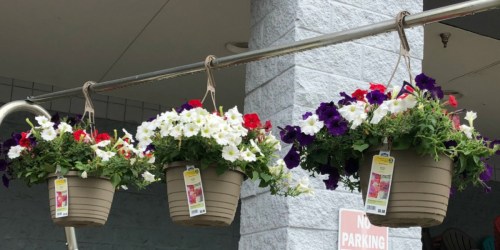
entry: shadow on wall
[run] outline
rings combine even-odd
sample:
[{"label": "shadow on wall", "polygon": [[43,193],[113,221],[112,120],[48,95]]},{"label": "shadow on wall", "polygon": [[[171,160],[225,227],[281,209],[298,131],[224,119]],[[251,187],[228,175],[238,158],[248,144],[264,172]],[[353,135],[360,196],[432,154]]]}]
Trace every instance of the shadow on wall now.
[{"label": "shadow on wall", "polygon": [[[94,249],[173,249],[177,250],[210,249],[238,249],[240,221],[239,207],[232,226],[224,228],[191,228],[174,225],[169,217],[168,205],[166,197],[165,184],[157,183],[142,191],[137,191],[130,189],[126,191],[118,191],[115,195],[111,212],[106,225],[100,228],[92,228],[76,229],[79,248],[87,250]],[[66,249],[64,229],[53,225],[50,216],[47,186],[42,184],[28,188],[24,183],[13,181],[8,189],[0,186],[0,207],[2,211],[0,215],[0,249],[16,250],[21,249],[44,249],[51,250]],[[30,126],[25,122],[26,116],[33,120],[32,115],[25,113],[17,113],[9,116],[0,127],[0,141],[8,138],[12,131],[28,130]],[[101,119],[97,119],[96,123],[99,129],[104,132],[111,132],[111,128],[125,128],[134,135],[137,124]]]},{"label": "shadow on wall", "polygon": [[462,192],[458,192],[450,198],[447,215],[442,225],[430,228],[431,237],[435,237],[441,235],[444,231],[450,228],[455,228],[462,231],[471,237],[474,241],[476,246],[480,246],[485,238],[494,235],[493,229],[495,217],[500,216],[500,183],[492,181],[487,184],[493,189],[490,193],[485,193],[482,187],[469,188]]}]

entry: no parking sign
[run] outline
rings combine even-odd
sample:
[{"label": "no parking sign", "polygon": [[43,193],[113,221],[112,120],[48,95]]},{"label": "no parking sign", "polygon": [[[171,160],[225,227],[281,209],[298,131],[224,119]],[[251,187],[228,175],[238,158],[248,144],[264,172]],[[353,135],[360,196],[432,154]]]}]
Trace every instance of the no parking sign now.
[{"label": "no parking sign", "polygon": [[371,225],[364,211],[345,209],[340,209],[339,216],[339,226],[338,249],[341,250],[388,250],[388,227],[379,227]]}]

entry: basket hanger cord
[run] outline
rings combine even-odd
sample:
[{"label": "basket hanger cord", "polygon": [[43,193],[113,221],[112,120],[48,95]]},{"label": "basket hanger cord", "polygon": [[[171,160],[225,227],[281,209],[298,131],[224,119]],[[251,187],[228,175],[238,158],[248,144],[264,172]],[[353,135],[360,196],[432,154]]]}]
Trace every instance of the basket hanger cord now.
[{"label": "basket hanger cord", "polygon": [[401,57],[403,57],[409,76],[411,85],[413,85],[413,78],[411,69],[410,54],[410,48],[404,28],[404,17],[411,14],[407,11],[402,11],[397,14],[396,19],[396,26],[399,38],[400,38],[400,50],[397,62],[389,80],[388,81],[386,86],[387,88],[390,86],[393,79],[400,63]]},{"label": "basket hanger cord", "polygon": [[205,70],[207,74],[207,87],[206,92],[201,102],[204,103],[204,102],[208,95],[209,93],[212,100],[214,111],[217,111],[216,101],[215,94],[215,83],[212,65],[213,67],[213,61],[217,58],[213,55],[210,55],[206,57],[204,64],[205,66]]},{"label": "basket hanger cord", "polygon": [[94,135],[95,123],[95,112],[91,97],[90,96],[89,90],[92,85],[96,84],[96,82],[92,81],[88,81],[86,82],[85,82],[82,88],[82,90],[85,100],[85,105],[84,112],[82,118],[83,120],[87,115],[89,120],[90,124],[91,135]]}]

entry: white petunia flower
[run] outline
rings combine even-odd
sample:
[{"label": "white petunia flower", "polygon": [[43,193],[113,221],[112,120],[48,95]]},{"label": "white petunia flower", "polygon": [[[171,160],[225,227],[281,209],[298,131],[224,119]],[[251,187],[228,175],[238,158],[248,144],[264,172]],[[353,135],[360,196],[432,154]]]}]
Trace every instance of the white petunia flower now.
[{"label": "white petunia flower", "polygon": [[166,122],[162,123],[159,127],[160,129],[160,133],[161,137],[165,137],[169,135],[171,130],[173,127],[172,123],[164,123]]},{"label": "white petunia flower", "polygon": [[124,137],[129,139],[131,142],[135,142],[134,138],[133,137],[127,130],[123,128],[122,130],[125,135]]},{"label": "white petunia flower", "polygon": [[299,125],[303,133],[309,135],[314,135],[322,129],[324,125],[324,121],[319,121],[318,115],[314,114],[310,116],[305,120],[303,120],[299,121]]},{"label": "white petunia flower", "polygon": [[338,110],[339,112],[347,121],[352,123],[351,128],[354,129],[362,123],[367,118],[367,114],[365,112],[365,105],[367,105],[363,102],[358,102],[353,104],[344,106]]},{"label": "white petunia flower", "polygon": [[213,133],[210,127],[204,126],[206,127],[202,127],[200,130],[201,134],[202,137],[206,138],[210,138]]},{"label": "white petunia flower", "polygon": [[155,162],[155,156],[153,156],[155,155],[151,156],[147,162],[150,164],[154,164]]},{"label": "white petunia flower", "polygon": [[121,185],[120,188],[122,188],[124,190],[128,190],[128,187],[125,185]]},{"label": "white petunia flower", "polygon": [[50,121],[47,117],[43,116],[39,116],[35,117],[35,121],[36,119],[37,121],[42,128],[49,128],[54,126],[54,123]]},{"label": "white petunia flower", "polygon": [[266,139],[266,143],[269,143],[274,145],[274,149],[280,151],[281,151],[281,144],[279,140],[277,140],[275,136],[271,134],[269,134]]},{"label": "white petunia flower", "polygon": [[387,114],[389,112],[387,103],[385,102],[384,102],[373,112],[373,116],[371,120],[370,119],[370,123],[374,124],[378,124]]},{"label": "white petunia flower", "polygon": [[108,160],[117,154],[114,152],[108,151],[104,151],[100,149],[96,149],[95,151],[97,156],[101,158],[103,162],[110,161]]},{"label": "white petunia flower", "polygon": [[244,150],[246,151],[241,152],[240,156],[240,160],[241,159],[248,162],[253,162],[257,160],[256,157],[257,156],[248,149]]},{"label": "white petunia flower", "polygon": [[145,181],[150,182],[152,182],[156,181],[155,176],[149,172],[147,171],[146,171],[142,174],[142,178],[143,177]]},{"label": "white petunia flower", "polygon": [[465,120],[467,120],[468,121],[471,128],[473,128],[473,122],[477,117],[477,113],[473,111],[468,111],[465,116]]},{"label": "white petunia flower", "polygon": [[57,136],[57,132],[52,128],[54,127],[48,127],[43,130],[41,134],[42,138],[47,141],[51,141],[55,139]]},{"label": "white petunia flower", "polygon": [[230,109],[225,113],[225,117],[226,117],[228,122],[233,125],[240,124],[242,124],[243,120],[243,115],[238,111],[237,106],[236,106],[231,109]]},{"label": "white petunia flower", "polygon": [[217,144],[222,145],[228,145],[229,143],[229,134],[222,131],[214,135],[213,137],[216,141]]},{"label": "white petunia flower", "polygon": [[193,121],[199,117],[199,116],[194,109],[190,109],[192,110],[184,110],[180,115],[180,121],[183,123],[189,123]]},{"label": "white petunia flower", "polygon": [[460,125],[460,130],[465,133],[466,136],[470,139],[472,139],[472,132],[474,131],[473,127],[470,127],[466,125]]},{"label": "white petunia flower", "polygon": [[410,109],[415,107],[418,102],[415,96],[411,95],[408,95],[408,96],[403,99],[402,98],[403,105],[405,108],[406,109]]},{"label": "white petunia flower", "polygon": [[178,139],[182,137],[183,135],[183,128],[182,124],[178,124],[174,126],[170,131],[170,136],[175,137],[173,138]]},{"label": "white petunia flower", "polygon": [[8,154],[7,154],[10,159],[14,159],[19,157],[23,150],[24,152],[25,148],[19,145],[16,146],[13,146],[9,149]]},{"label": "white petunia flower", "polygon": [[406,108],[402,100],[400,99],[395,99],[387,101],[387,103],[388,109],[391,114],[395,114],[400,113],[406,110]]},{"label": "white petunia flower", "polygon": [[301,192],[302,193],[313,193],[313,189],[309,186],[310,184],[309,179],[306,175],[299,180],[299,181],[297,185],[297,191]]},{"label": "white petunia flower", "polygon": [[189,138],[190,137],[197,135],[200,129],[201,128],[197,125],[193,123],[188,123],[185,127],[184,125],[183,132],[184,136]]},{"label": "white petunia flower", "polygon": [[73,130],[72,126],[64,122],[62,122],[58,125],[58,129],[59,133],[72,133],[73,131]]},{"label": "white petunia flower", "polygon": [[144,122],[139,126],[137,127],[137,131],[136,136],[137,140],[141,141],[141,139],[145,139],[150,137],[153,136],[154,132],[154,130],[157,128],[150,122]]},{"label": "white petunia flower", "polygon": [[229,161],[232,162],[236,161],[240,156],[240,152],[236,146],[232,145],[227,145],[229,146],[225,146],[222,151],[222,156],[224,159]]},{"label": "white petunia flower", "polygon": [[[96,148],[100,148],[105,147],[109,145],[110,145],[111,141],[109,140],[105,140],[101,141],[98,143],[92,146],[92,147]],[[123,142],[125,141],[121,141]],[[120,143],[122,144],[124,143]]]},{"label": "white petunia flower", "polygon": [[88,176],[87,172],[85,171],[81,173],[81,178],[86,179]]},{"label": "white petunia flower", "polygon": [[252,147],[252,151],[255,152],[259,153],[260,155],[264,155],[263,154],[260,148],[254,140],[255,139],[251,139],[250,142],[250,143]]}]

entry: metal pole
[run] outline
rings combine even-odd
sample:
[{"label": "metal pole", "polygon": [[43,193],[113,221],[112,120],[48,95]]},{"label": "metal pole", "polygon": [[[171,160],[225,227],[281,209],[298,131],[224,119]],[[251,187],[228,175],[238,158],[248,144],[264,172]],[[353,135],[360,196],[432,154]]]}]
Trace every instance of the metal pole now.
[{"label": "metal pole", "polygon": [[[290,44],[262,49],[219,58],[213,61],[213,68],[222,68],[264,59],[312,49],[340,43],[365,37],[395,30],[396,26],[395,20],[387,20],[381,22],[352,29],[333,33],[295,42]],[[467,15],[471,15],[476,13],[500,7],[500,0],[473,0],[430,10],[415,14],[406,16],[405,23],[406,28],[445,20]],[[204,71],[204,61],[162,70],[137,75],[114,80],[107,81],[90,86],[93,92],[103,92],[147,82],[162,80],[197,73]],[[79,87],[37,96],[28,97],[27,100],[34,103],[41,103],[64,97],[72,96],[81,94],[81,88]]]},{"label": "metal pole", "polygon": [[[42,107],[26,101],[15,101],[5,104],[0,107],[0,126],[3,121],[8,115],[13,113],[22,111],[31,113],[35,115],[41,115],[45,116],[49,118],[51,117],[49,113]],[[65,227],[65,231],[67,243],[68,250],[78,250],[77,242],[76,237],[75,231],[73,227]]]}]

